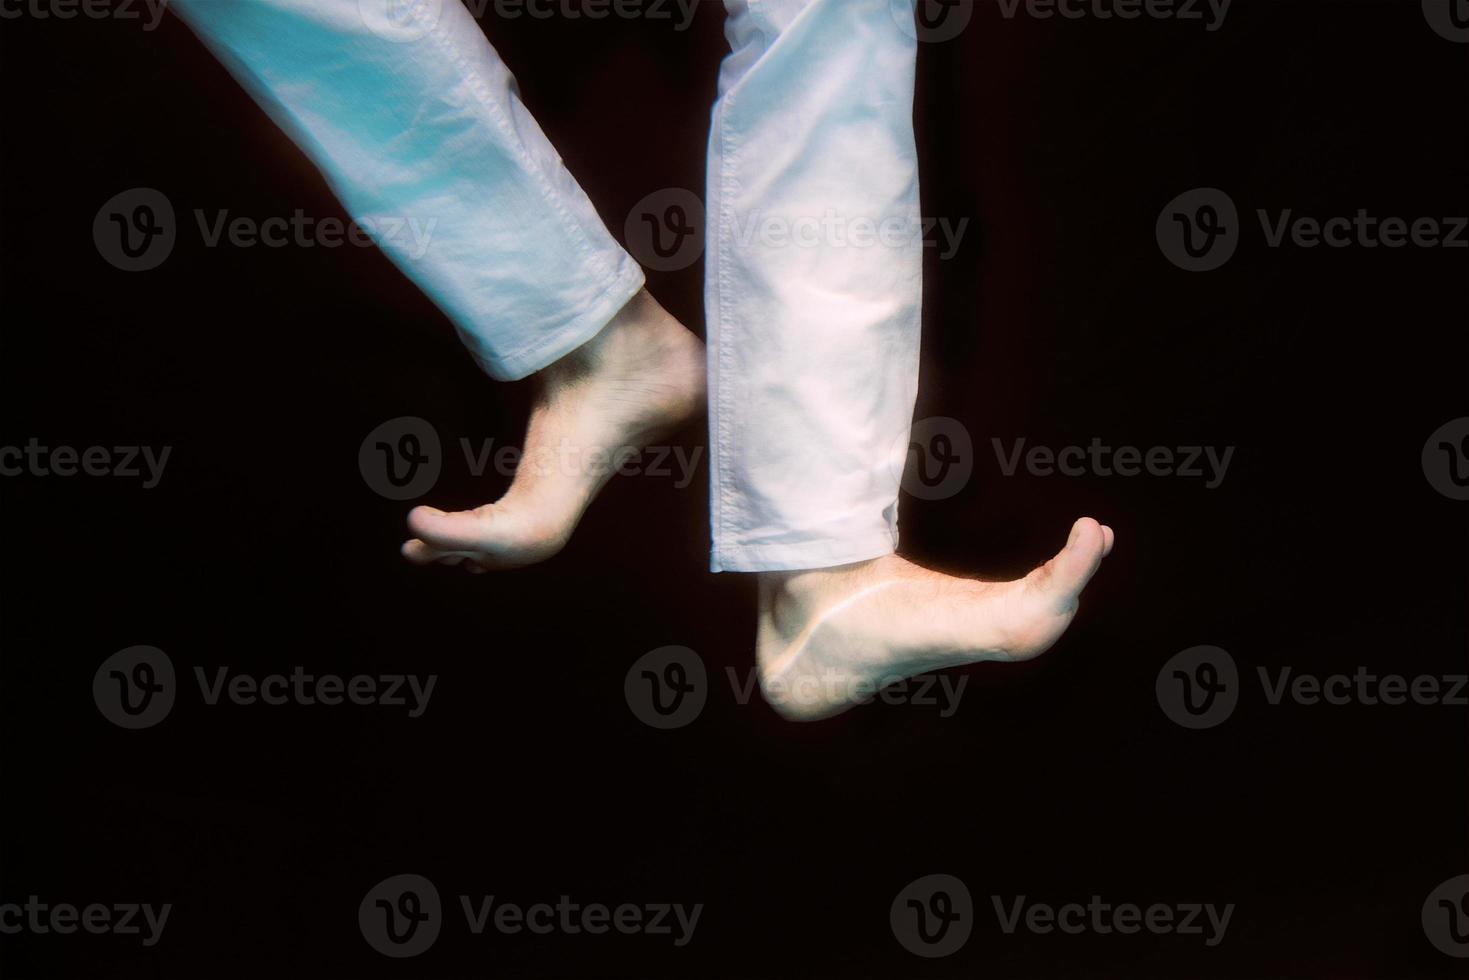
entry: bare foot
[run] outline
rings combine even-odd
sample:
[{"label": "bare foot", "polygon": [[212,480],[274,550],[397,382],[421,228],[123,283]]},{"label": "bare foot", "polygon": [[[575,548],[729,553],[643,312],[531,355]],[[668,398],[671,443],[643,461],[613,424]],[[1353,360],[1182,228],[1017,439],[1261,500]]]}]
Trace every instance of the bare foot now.
[{"label": "bare foot", "polygon": [[761,574],[756,665],[764,694],[777,711],[790,720],[815,720],[839,713],[886,685],[929,671],[987,660],[1023,660],[1039,655],[1056,642],[1075,616],[1080,593],[1112,548],[1114,532],[1088,517],[1075,522],[1064,550],[1022,579],[1008,582],[984,582],[939,574],[894,556],[821,570]]},{"label": "bare foot", "polygon": [[510,487],[500,500],[467,512],[448,513],[420,505],[408,515],[409,529],[416,537],[402,545],[403,556],[417,564],[458,564],[472,572],[519,567],[546,560],[562,550],[590,502],[625,460],[702,410],[705,399],[705,364],[703,343],[670,315],[645,290],[638,293],[595,338],[537,374],[540,387],[530,417],[522,457]]}]

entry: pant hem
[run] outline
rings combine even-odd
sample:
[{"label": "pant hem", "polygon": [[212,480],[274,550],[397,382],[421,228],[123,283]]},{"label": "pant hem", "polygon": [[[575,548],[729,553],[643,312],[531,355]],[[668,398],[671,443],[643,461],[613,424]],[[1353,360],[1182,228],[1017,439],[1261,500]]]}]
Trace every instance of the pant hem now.
[{"label": "pant hem", "polygon": [[580,347],[600,332],[645,285],[645,276],[640,266],[628,256],[624,261],[618,274],[594,305],[571,320],[540,338],[532,346],[503,357],[476,351],[476,358],[484,370],[498,381],[520,380],[546,367]]},{"label": "pant hem", "polygon": [[883,557],[896,552],[897,536],[896,532],[884,532],[880,535],[859,542],[821,540],[802,543],[758,547],[728,546],[714,548],[711,557],[711,572],[751,572],[807,570],[825,568]]}]

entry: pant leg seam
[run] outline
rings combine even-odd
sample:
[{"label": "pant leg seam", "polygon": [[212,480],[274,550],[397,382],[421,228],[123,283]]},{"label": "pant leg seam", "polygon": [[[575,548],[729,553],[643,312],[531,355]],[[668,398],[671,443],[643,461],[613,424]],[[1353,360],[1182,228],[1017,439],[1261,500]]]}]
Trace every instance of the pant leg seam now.
[{"label": "pant leg seam", "polygon": [[[487,112],[506,140],[509,151],[515,155],[524,172],[529,174],[544,199],[576,243],[583,257],[602,279],[612,278],[615,271],[606,267],[605,257],[598,254],[584,228],[565,207],[558,194],[534,160],[525,152],[510,121],[482,79],[445,34],[445,29],[441,15],[427,33],[459,72],[471,92]],[[479,30],[478,23],[471,18],[475,31]],[[480,40],[486,44],[491,43],[481,35]],[[511,72],[507,64],[504,71]]]},{"label": "pant leg seam", "polygon": [[731,138],[731,119],[736,102],[737,84],[722,96],[718,132],[721,151],[718,211],[719,226],[712,255],[716,256],[716,289],[718,300],[717,320],[716,369],[713,410],[715,425],[711,427],[718,442],[715,452],[715,510],[711,517],[714,542],[714,564],[716,572],[722,564],[723,536],[730,495],[728,483],[721,471],[732,441],[727,404],[730,379],[728,364],[731,354],[730,325],[736,321],[732,314],[734,290],[731,282],[727,232],[730,226],[737,182],[732,175],[739,156]]}]

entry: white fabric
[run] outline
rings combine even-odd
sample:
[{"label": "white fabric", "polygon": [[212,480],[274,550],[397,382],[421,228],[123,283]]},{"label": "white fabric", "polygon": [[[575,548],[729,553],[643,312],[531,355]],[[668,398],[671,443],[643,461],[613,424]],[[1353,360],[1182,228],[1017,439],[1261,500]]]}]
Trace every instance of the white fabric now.
[{"label": "white fabric", "polygon": [[[516,380],[544,367],[594,336],[644,284],[638,264],[617,244],[520,99],[514,80],[463,5],[452,0],[275,0],[179,0],[170,4],[321,170],[346,208],[363,226],[384,230],[409,219],[429,229],[427,250],[379,237],[383,249],[454,321],[470,350],[493,378]],[[418,20],[388,17],[391,2]]]},{"label": "white fabric", "polygon": [[[896,546],[898,491],[916,389],[921,291],[921,235],[912,112],[915,48],[911,0],[726,0],[731,51],[722,68],[709,152],[706,294],[710,383],[712,569],[744,571],[826,567],[889,554]],[[351,215],[378,230],[404,219],[433,224],[426,251],[380,236],[379,245],[451,318],[484,368],[497,379],[518,379],[547,365],[592,337],[643,285],[642,271],[612,237],[521,101],[513,79],[459,0],[176,0],[172,5],[323,172]]]},{"label": "white fabric", "polygon": [[825,567],[889,554],[896,546],[898,493],[916,391],[921,297],[921,228],[912,111],[916,41],[898,25],[892,0],[729,0],[727,30],[733,50],[723,67],[711,138],[706,296],[709,338],[713,569],[745,571]]}]

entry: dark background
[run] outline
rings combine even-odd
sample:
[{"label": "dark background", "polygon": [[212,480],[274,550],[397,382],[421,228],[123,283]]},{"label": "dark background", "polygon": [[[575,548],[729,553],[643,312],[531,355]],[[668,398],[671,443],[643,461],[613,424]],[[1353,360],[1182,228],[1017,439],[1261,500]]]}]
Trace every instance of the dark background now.
[{"label": "dark background", "polygon": [[[161,486],[107,478],[8,477],[1,481],[0,900],[174,903],[157,947],[116,936],[9,936],[0,941],[0,975],[11,976],[548,977],[1452,977],[1466,970],[1426,941],[1418,915],[1430,889],[1468,868],[1465,707],[1267,706],[1253,669],[1446,675],[1466,672],[1466,506],[1434,492],[1419,465],[1425,439],[1465,410],[1465,251],[1266,248],[1253,209],[1411,217],[1466,214],[1466,49],[1429,31],[1416,3],[1235,3],[1217,33],[1198,23],[1006,19],[987,1],[958,41],[922,46],[918,100],[925,214],[972,221],[957,258],[929,256],[920,416],[954,416],[975,436],[977,477],[950,500],[904,503],[904,553],[964,573],[1012,577],[1056,551],[1074,517],[1090,513],[1115,527],[1119,542],[1061,644],[1031,664],[977,666],[954,717],[917,705],[867,707],[801,727],[732,698],[722,672],[752,665],[754,579],[707,573],[706,473],[680,491],[668,479],[622,478],[605,491],[566,553],[542,567],[481,578],[409,567],[397,557],[408,507],[373,494],[357,471],[358,444],[381,421],[416,414],[456,439],[518,441],[529,390],[481,376],[434,307],[371,248],[204,248],[191,209],[255,217],[342,214],[320,177],[178,22],[4,20],[2,444],[174,446]],[[687,33],[667,21],[482,20],[542,124],[617,234],[633,204],[660,187],[702,188],[707,120],[723,45],[720,5],[706,2]],[[532,901],[705,903],[690,946],[648,936],[470,936],[453,922],[459,893]],[[426,715],[366,707],[205,707],[190,690],[193,669],[439,674]],[[1224,943],[1206,950],[1200,937],[999,934],[988,896],[1237,904]],[[1113,445],[1238,447],[1222,488],[1182,478],[1001,477],[989,439],[1061,446],[1097,437]],[[429,876],[454,908],[435,948],[413,961],[385,960],[362,941],[355,908],[374,882],[405,871]],[[1159,711],[1153,680],[1170,655],[1204,642],[1228,649],[1251,680],[1232,719],[1209,731],[1184,731]],[[1228,190],[1250,230],[1223,270],[1189,275],[1163,260],[1152,227],[1165,202],[1197,185]],[[974,937],[950,959],[916,959],[892,938],[888,904],[910,880],[941,871],[967,881],[980,910]],[[133,643],[168,651],[186,688],[162,725],[133,733],[107,723],[89,695],[99,662]],[[182,217],[179,245],[160,269],[128,275],[99,258],[90,227],[104,200],[138,185],[162,189]],[[621,693],[629,664],[666,643],[696,649],[715,679],[708,707],[689,728],[657,732],[635,719]],[[701,267],[649,277],[660,301],[701,331]],[[445,508],[483,504],[504,486],[449,464],[430,501]]]}]

